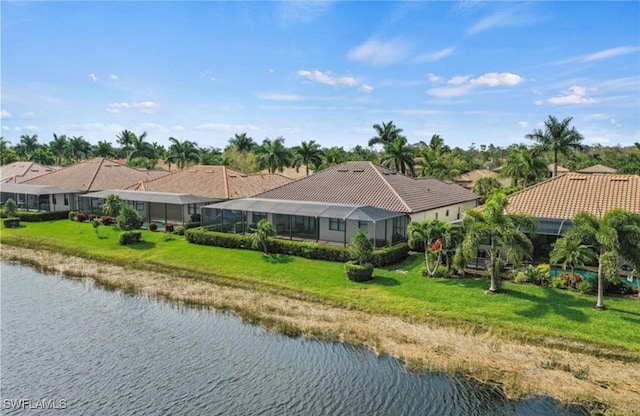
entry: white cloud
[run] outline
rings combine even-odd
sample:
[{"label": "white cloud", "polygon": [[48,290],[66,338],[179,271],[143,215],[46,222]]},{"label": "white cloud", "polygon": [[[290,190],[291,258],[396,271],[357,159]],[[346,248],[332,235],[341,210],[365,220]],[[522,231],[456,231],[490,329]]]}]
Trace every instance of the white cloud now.
[{"label": "white cloud", "polygon": [[33,112],[25,112],[20,115],[20,119],[32,119],[36,117],[36,114]]},{"label": "white cloud", "polygon": [[278,101],[300,101],[304,98],[295,94],[272,93],[264,93],[258,95],[258,98],[263,100]]},{"label": "white cloud", "polygon": [[88,74],[89,79],[94,82],[97,82],[98,80],[98,79],[94,73],[89,73],[91,74]]},{"label": "white cloud", "polygon": [[587,62],[606,59],[631,54],[640,51],[640,48],[636,47],[618,47],[605,50],[586,56],[580,60]]},{"label": "white cloud", "polygon": [[445,58],[450,55],[451,55],[454,50],[454,47],[450,47],[434,52],[422,54],[416,57],[414,61],[421,62],[433,62],[438,61]]},{"label": "white cloud", "polygon": [[447,85],[451,85],[452,87],[431,88],[426,92],[433,96],[441,98],[449,98],[464,95],[471,92],[474,88],[481,87],[488,87],[507,86],[511,87],[519,84],[525,80],[518,75],[510,73],[494,73],[496,72],[482,75],[476,78],[472,78],[468,75],[460,76],[455,76],[447,81]]},{"label": "white cloud", "polygon": [[470,76],[455,76],[446,82],[449,85],[460,85],[465,83],[470,80]]},{"label": "white cloud", "polygon": [[427,90],[427,93],[433,96],[440,98],[448,98],[455,97],[467,94],[471,91],[473,87],[468,84],[464,85],[458,85],[454,87],[449,87],[435,88]]},{"label": "white cloud", "polygon": [[10,131],[10,128],[6,126],[2,126],[2,131]]},{"label": "white cloud", "polygon": [[529,126],[529,123],[525,121],[522,121],[518,122],[518,124],[520,127],[525,127],[525,128]]},{"label": "white cloud", "polygon": [[173,125],[175,126],[171,126],[171,130],[177,132],[184,132],[186,130],[184,126],[180,125]]},{"label": "white cloud", "polygon": [[430,73],[426,75],[426,76],[429,81],[433,83],[439,83],[443,81],[443,78],[432,73]]},{"label": "white cloud", "polygon": [[485,74],[475,79],[471,80],[471,84],[481,85],[485,85],[490,87],[503,86],[514,86],[522,83],[524,79],[520,76],[515,74],[509,73],[496,73],[494,72]]},{"label": "white cloud", "polygon": [[108,104],[105,110],[110,113],[120,113],[122,109],[138,109],[141,113],[146,114],[153,114],[158,106],[156,102],[150,101],[143,101],[145,102],[131,103],[126,102],[112,103]]},{"label": "white cloud", "polygon": [[221,133],[232,133],[240,131],[258,130],[256,126],[250,125],[235,125],[227,123],[203,123],[193,127],[194,130],[203,131],[209,131]]},{"label": "white cloud", "polygon": [[12,117],[12,115],[7,111],[3,109],[0,113],[0,119],[4,120],[7,119],[11,119]]},{"label": "white cloud", "polygon": [[392,65],[406,58],[410,51],[411,47],[405,42],[399,39],[385,40],[369,39],[364,43],[350,50],[347,55],[348,59],[355,61],[368,63],[380,66]]},{"label": "white cloud", "polygon": [[330,71],[324,72],[317,70],[311,71],[303,70],[298,71],[298,75],[311,81],[327,85],[334,86],[355,86],[358,84],[355,78],[347,76],[341,77],[337,77],[333,75]]},{"label": "white cloud", "polygon": [[118,75],[114,74],[110,74],[109,78],[114,81],[119,80],[119,79]]},{"label": "white cloud", "polygon": [[549,98],[547,102],[553,105],[561,105],[584,104],[590,104],[595,103],[598,101],[592,98],[586,97],[587,91],[585,87],[575,85],[571,87],[567,90],[562,92],[564,93],[558,96]]},{"label": "white cloud", "polygon": [[373,87],[367,84],[362,84],[358,90],[365,93],[370,93],[372,90],[373,92]]},{"label": "white cloud", "polygon": [[484,18],[475,24],[467,30],[467,35],[473,35],[491,29],[505,27],[520,27],[529,26],[540,23],[548,18],[544,13],[540,13],[540,10],[535,10],[535,6],[528,4],[521,4],[506,10],[502,10]]}]

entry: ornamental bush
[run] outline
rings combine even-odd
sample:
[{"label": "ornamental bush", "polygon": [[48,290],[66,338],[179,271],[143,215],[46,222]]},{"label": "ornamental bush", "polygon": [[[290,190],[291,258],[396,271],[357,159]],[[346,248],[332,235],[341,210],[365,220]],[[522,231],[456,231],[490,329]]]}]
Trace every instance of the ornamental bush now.
[{"label": "ornamental bush", "polygon": [[13,199],[9,198],[4,204],[3,210],[5,215],[10,218],[16,216],[17,209],[17,205]]},{"label": "ornamental bush", "polygon": [[348,279],[355,282],[362,282],[369,281],[373,279],[373,272],[374,268],[371,263],[366,263],[361,265],[356,263],[355,261],[346,262],[344,267]]},{"label": "ornamental bush", "polygon": [[3,223],[4,227],[9,228],[16,228],[20,226],[20,219],[15,217],[13,217],[9,218],[3,219]]},{"label": "ornamental bush", "polygon": [[134,244],[140,242],[142,239],[142,233],[139,231],[126,231],[128,232],[124,232],[120,233],[119,238],[119,244],[121,245],[125,245]]}]

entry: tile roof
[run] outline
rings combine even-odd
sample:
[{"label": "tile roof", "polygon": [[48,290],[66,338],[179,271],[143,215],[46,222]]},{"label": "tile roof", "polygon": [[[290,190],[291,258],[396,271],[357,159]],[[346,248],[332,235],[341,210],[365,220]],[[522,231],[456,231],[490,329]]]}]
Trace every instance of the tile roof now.
[{"label": "tile roof", "polygon": [[432,178],[413,179],[370,162],[353,161],[344,163],[258,195],[258,198],[325,202],[349,204],[369,205],[386,210],[405,213],[416,213],[468,201],[476,200],[478,196],[456,184],[449,184]]},{"label": "tile roof", "polygon": [[508,196],[509,204],[507,208],[508,213],[523,212],[541,218],[572,219],[578,212],[586,211],[599,217],[614,208],[621,208],[640,214],[640,175],[592,174],[586,174],[570,173],[544,181]]},{"label": "tile roof", "polygon": [[[571,172],[570,171],[569,169],[559,165],[558,164],[557,169],[558,174]],[[553,173],[553,163],[547,165],[547,170],[551,173]]]},{"label": "tile roof", "polygon": [[250,197],[273,188],[292,182],[292,180],[281,175],[275,174],[245,174],[224,166],[202,165],[195,165],[159,178],[150,181],[142,182],[132,185],[128,189],[159,192],[184,193],[217,199],[230,199]]},{"label": "tile roof", "polygon": [[15,162],[0,167],[0,182],[7,183],[21,183],[25,181],[42,175],[47,173],[56,171],[62,169],[58,166],[46,166],[30,161],[24,161],[20,162]]},{"label": "tile roof", "polygon": [[577,172],[582,173],[605,173],[603,174],[612,173],[616,173],[616,169],[611,168],[607,166],[599,164],[598,164],[580,170]]},{"label": "tile roof", "polygon": [[[276,171],[276,173],[286,177],[294,180],[302,178],[306,176],[306,169],[305,165],[301,165],[298,169],[291,167],[284,168],[282,172]],[[264,174],[269,174],[269,170],[265,169],[257,173]],[[313,174],[313,171],[310,167],[309,175]]]},{"label": "tile roof", "polygon": [[493,177],[497,179],[501,184],[503,186],[507,187],[511,185],[511,180],[508,178],[504,178],[500,177],[498,173],[494,171],[487,169],[477,169],[464,173],[453,179],[456,183],[466,188],[467,189],[472,190],[476,182],[481,179],[485,177]]},{"label": "tile roof", "polygon": [[49,173],[27,181],[24,183],[43,185],[54,185],[85,192],[98,191],[110,189],[124,189],[132,184],[142,181],[156,178],[160,176],[167,175],[167,172],[161,171],[143,170],[132,168],[114,161],[99,157],[80,162],[57,171]]}]

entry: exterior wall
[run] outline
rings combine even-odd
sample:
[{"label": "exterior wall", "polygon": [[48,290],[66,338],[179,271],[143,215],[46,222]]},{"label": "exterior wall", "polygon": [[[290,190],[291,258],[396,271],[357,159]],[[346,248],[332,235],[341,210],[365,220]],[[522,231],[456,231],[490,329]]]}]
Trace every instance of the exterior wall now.
[{"label": "exterior wall", "polygon": [[474,200],[435,209],[411,214],[411,221],[421,222],[424,220],[430,220],[439,219],[448,222],[452,222],[461,219],[465,210],[477,207],[477,201]]},{"label": "exterior wall", "polygon": [[[51,196],[50,201],[50,205],[51,211],[64,211],[71,210],[75,209],[76,194],[66,194],[68,204],[65,205],[65,194],[56,194]],[[55,198],[55,203],[53,202]]]}]

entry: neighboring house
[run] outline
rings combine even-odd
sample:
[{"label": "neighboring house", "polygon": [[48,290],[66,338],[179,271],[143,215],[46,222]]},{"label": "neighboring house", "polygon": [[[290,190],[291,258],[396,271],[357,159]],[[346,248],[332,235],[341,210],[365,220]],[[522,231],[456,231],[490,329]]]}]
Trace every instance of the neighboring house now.
[{"label": "neighboring house", "polygon": [[571,226],[571,220],[577,213],[585,211],[596,216],[601,217],[614,208],[621,208],[640,215],[640,175],[594,174],[571,173],[544,181],[508,196],[509,204],[507,209],[508,213],[522,212],[538,218],[539,224],[537,243],[543,249],[535,255],[542,257],[547,257],[552,243]]},{"label": "neighboring house", "polygon": [[85,213],[91,213],[102,216],[101,207],[108,195],[117,195],[124,201],[132,205],[139,212],[146,224],[154,222],[160,222],[165,224],[169,222],[183,225],[196,220],[195,215],[199,214],[201,207],[216,201],[215,199],[208,198],[186,194],[157,192],[148,192],[128,190],[109,190],[85,194],[78,197],[78,209]]},{"label": "neighboring house", "polygon": [[[558,176],[560,176],[571,172],[569,169],[559,165],[557,167],[557,172]],[[553,164],[548,164],[547,167],[548,173],[549,171],[549,177],[553,176]]]},{"label": "neighboring house", "polygon": [[477,182],[481,179],[487,177],[492,177],[497,179],[503,187],[509,187],[511,184],[511,180],[508,178],[499,177],[501,176],[495,171],[487,169],[479,169],[466,172],[453,179],[454,182],[468,190],[472,190]]},{"label": "neighboring house", "polygon": [[0,167],[0,182],[5,183],[21,183],[27,180],[52,172],[62,169],[58,166],[49,166],[43,165],[30,161],[22,161],[20,162],[14,162]]},{"label": "neighboring house", "polygon": [[82,193],[93,192],[112,189],[124,189],[135,183],[156,178],[160,176],[168,175],[168,172],[137,169],[103,158],[95,158],[86,160],[50,173],[25,181],[26,184],[47,185],[53,185],[65,188],[78,190]]},{"label": "neighboring house", "polygon": [[599,164],[592,166],[579,170],[578,173],[591,174],[614,174],[617,172],[616,169],[610,168],[610,167]]},{"label": "neighboring house", "polygon": [[[295,180],[302,178],[306,176],[306,167],[307,166],[303,165],[298,168],[290,167],[284,168],[282,172],[276,170],[276,173],[285,177]],[[257,173],[264,174],[269,174],[269,170],[265,169]],[[313,174],[313,170],[309,169],[309,175]]]},{"label": "neighboring house", "polygon": [[26,210],[47,211],[67,211],[75,209],[76,205],[76,197],[80,192],[76,190],[50,185],[39,185],[15,183],[2,183],[0,186],[0,203],[3,205],[10,198],[16,202],[18,209]]},{"label": "neighboring house", "polygon": [[[455,184],[450,184],[431,178],[414,179],[369,162],[345,162],[344,163],[244,200],[230,201],[217,205],[219,212],[208,211],[216,208],[216,204],[206,208],[207,217],[205,222],[205,208],[203,208],[203,225],[210,220],[210,226],[234,225],[224,231],[240,232],[245,229],[244,223],[255,224],[262,218],[267,218],[274,224],[279,236],[293,238],[296,233],[317,240],[346,243],[357,229],[362,230],[379,245],[392,243],[405,239],[408,222],[436,219],[452,222],[460,219],[463,212],[467,209],[476,207],[479,196]],[[375,213],[368,217],[364,214],[355,218],[350,216],[349,212],[370,211],[374,209]]]},{"label": "neighboring house", "polygon": [[276,174],[245,174],[225,166],[203,165],[195,165],[149,181],[140,181],[126,188],[131,190],[176,193],[189,194],[208,198],[213,201],[250,197],[260,193],[293,182],[289,178]]}]

